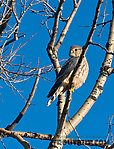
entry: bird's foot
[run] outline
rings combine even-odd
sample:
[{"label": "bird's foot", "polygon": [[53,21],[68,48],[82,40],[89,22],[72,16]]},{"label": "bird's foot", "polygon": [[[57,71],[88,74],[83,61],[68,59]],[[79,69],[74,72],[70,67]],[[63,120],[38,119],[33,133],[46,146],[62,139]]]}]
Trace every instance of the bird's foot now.
[{"label": "bird's foot", "polygon": [[73,86],[71,89],[68,90],[74,92],[74,88]]}]

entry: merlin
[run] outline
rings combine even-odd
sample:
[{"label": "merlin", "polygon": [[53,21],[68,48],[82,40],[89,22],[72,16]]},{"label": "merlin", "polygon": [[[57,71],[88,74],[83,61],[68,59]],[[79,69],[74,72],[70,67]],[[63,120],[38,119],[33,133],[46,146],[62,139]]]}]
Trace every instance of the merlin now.
[{"label": "merlin", "polygon": [[[58,75],[57,76],[55,84],[54,84],[49,93],[47,97],[52,97],[48,100],[47,105],[48,106],[54,101],[57,96],[62,94],[67,90],[69,90],[70,84],[70,79],[72,74],[74,70],[78,64],[78,62],[80,58],[82,51],[82,47],[81,47],[77,45],[74,45],[70,47],[70,51],[69,54],[70,58],[67,61],[62,67]],[[71,87],[70,91],[74,91],[74,88],[77,89],[82,86],[82,85],[85,81],[88,75],[89,68],[87,60],[85,56],[84,56],[77,70],[74,75],[74,77],[71,83],[72,83],[72,89]]]}]

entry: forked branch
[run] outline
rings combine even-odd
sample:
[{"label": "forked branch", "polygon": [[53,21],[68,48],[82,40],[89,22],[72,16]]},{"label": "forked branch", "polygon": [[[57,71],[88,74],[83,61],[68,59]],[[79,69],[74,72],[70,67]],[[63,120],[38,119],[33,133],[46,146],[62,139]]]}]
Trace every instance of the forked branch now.
[{"label": "forked branch", "polygon": [[[71,124],[69,123],[71,122],[74,128],[75,127],[80,123],[91,108],[96,101],[98,97],[102,92],[103,91],[103,87],[105,83],[108,76],[107,71],[103,70],[104,71],[101,71],[99,76],[93,89],[91,93],[86,100],[82,106],[74,116],[70,119],[70,122],[69,122],[69,120],[66,124],[65,127],[64,132],[66,135],[66,136],[71,132],[72,132],[73,129],[71,125],[69,125]],[[110,52],[113,52],[114,46],[114,34],[113,36],[114,28],[114,12],[113,14],[112,21],[110,25],[110,27],[108,43],[110,43],[110,45],[107,50]],[[111,66],[113,55],[111,54],[106,53],[105,59],[104,60],[103,65],[102,67],[108,66],[106,67],[110,68]],[[94,28],[96,26],[93,26],[88,38],[85,46],[86,48],[88,47],[88,43],[90,40],[93,34]],[[99,9],[95,12],[99,12],[98,10],[100,9],[97,5],[97,9]],[[99,18],[97,16],[99,15],[95,15],[95,18]],[[100,0],[99,0],[98,4],[102,1]],[[113,1],[113,5],[114,7],[114,3]],[[93,21],[93,23],[95,22],[97,21]]]}]

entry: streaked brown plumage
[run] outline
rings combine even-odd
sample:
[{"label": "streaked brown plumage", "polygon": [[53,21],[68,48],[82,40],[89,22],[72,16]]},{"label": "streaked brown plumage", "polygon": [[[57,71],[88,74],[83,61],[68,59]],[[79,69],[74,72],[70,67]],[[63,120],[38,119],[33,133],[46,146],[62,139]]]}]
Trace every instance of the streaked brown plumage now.
[{"label": "streaked brown plumage", "polygon": [[[73,72],[75,67],[77,66],[80,56],[82,52],[82,47],[81,47],[77,45],[73,45],[75,46],[71,46],[69,54],[70,58],[68,60],[63,66],[61,69],[61,70],[58,75],[55,83],[51,89],[47,97],[51,97],[49,101],[47,103],[48,106],[54,101],[57,96],[62,94],[63,93],[67,90],[68,90],[70,86],[69,83],[70,78]],[[82,61],[75,74],[72,82],[72,89],[71,89],[73,92],[74,88],[77,89],[82,86],[82,85],[85,81],[87,77],[89,69],[88,63],[86,58],[84,55],[84,59],[83,57]]]}]

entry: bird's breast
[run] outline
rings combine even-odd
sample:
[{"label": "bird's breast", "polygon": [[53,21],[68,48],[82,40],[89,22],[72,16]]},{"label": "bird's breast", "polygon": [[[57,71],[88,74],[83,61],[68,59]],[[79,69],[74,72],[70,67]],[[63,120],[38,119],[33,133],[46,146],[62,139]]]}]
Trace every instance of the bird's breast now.
[{"label": "bird's breast", "polygon": [[73,80],[72,84],[73,82],[73,85],[75,88],[76,89],[82,86],[82,85],[85,81],[88,75],[89,68],[88,63],[86,57],[84,57],[81,63],[74,76]]}]

